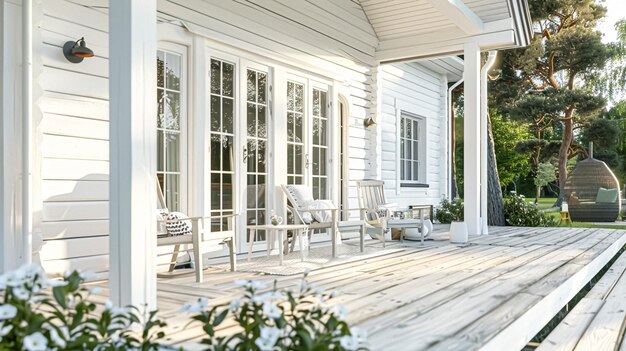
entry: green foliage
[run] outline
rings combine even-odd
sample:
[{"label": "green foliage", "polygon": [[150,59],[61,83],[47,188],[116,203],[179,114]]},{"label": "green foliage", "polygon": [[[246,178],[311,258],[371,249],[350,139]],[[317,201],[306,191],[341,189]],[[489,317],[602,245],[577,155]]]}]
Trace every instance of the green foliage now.
[{"label": "green foliage", "polygon": [[96,305],[86,298],[97,291],[89,290],[82,286],[85,275],[75,271],[66,275],[63,280],[52,280],[46,277],[41,267],[37,265],[26,265],[14,271],[8,272],[0,276],[0,295],[4,295],[4,300],[0,307],[0,350],[95,350],[127,350],[132,349],[146,351],[159,349],[159,342],[165,335],[162,329],[166,324],[156,318],[156,311],[149,312],[147,318],[142,318],[139,310],[133,307],[123,308],[115,308],[108,301],[103,311],[96,311]]},{"label": "green foliage", "polygon": [[448,224],[454,221],[462,221],[464,217],[464,208],[463,201],[459,198],[457,198],[452,201],[444,198],[436,209],[435,216],[436,220],[441,223]]},{"label": "green foliage", "polygon": [[493,136],[495,152],[500,183],[501,187],[505,187],[511,183],[517,178],[526,174],[530,171],[529,160],[530,153],[526,151],[521,152],[516,149],[516,145],[529,137],[529,134],[526,128],[518,122],[506,120],[500,115],[496,113],[490,114],[491,127]]},{"label": "green foliage", "polygon": [[504,198],[504,207],[505,217],[508,225],[514,226],[535,227],[545,227],[554,226],[557,224],[555,220],[544,212],[540,211],[538,207],[533,203],[529,203],[523,195],[518,195],[512,192],[512,194]]},{"label": "green foliage", "polygon": [[539,164],[537,172],[535,179],[535,185],[540,187],[545,186],[557,179],[556,174],[556,169],[553,164],[548,162],[544,162]]},{"label": "green foliage", "polygon": [[[365,332],[355,327],[351,328],[345,320],[348,311],[341,305],[328,305],[329,300],[337,295],[333,292],[328,294],[306,282],[306,273],[297,291],[286,289],[278,289],[275,282],[272,291],[260,293],[265,287],[263,283],[257,281],[243,280],[235,282],[245,290],[243,298],[209,308],[206,300],[199,300],[197,304],[187,305],[181,310],[199,313],[191,317],[196,321],[201,322],[207,337],[203,339],[202,343],[209,346],[209,350],[219,351],[224,350],[258,350],[262,351],[287,350],[367,350]],[[242,330],[230,336],[218,336],[215,331],[230,315]]]}]

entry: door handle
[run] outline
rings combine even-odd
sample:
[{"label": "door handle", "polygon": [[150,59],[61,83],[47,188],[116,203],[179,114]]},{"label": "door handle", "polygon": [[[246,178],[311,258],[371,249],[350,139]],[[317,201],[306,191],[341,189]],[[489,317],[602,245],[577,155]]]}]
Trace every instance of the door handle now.
[{"label": "door handle", "polygon": [[305,168],[309,168],[310,161],[308,152],[306,155],[305,153]]},{"label": "door handle", "polygon": [[248,156],[248,152],[247,147],[244,147],[243,150],[243,163],[245,164],[247,162]]}]

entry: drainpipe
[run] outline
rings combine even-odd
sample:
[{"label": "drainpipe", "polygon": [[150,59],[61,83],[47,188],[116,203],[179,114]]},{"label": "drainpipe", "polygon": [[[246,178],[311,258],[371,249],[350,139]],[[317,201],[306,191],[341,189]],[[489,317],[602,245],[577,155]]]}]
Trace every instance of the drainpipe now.
[{"label": "drainpipe", "polygon": [[449,144],[448,157],[449,171],[448,169],[449,180],[447,183],[447,192],[448,196],[451,196],[452,192],[453,173],[453,169],[455,160],[451,156],[455,147],[452,143],[452,136],[455,131],[453,129],[454,124],[452,120],[453,113],[452,112],[452,107],[451,103],[452,99],[452,93],[454,89],[455,89],[465,81],[462,77],[460,80],[455,83],[448,89],[447,94],[447,100],[446,117],[448,122],[447,135]]},{"label": "drainpipe", "polygon": [[489,55],[487,61],[481,70],[481,137],[480,135],[481,143],[480,155],[481,165],[480,188],[481,206],[481,234],[486,235],[488,234],[488,103],[487,99],[488,89],[487,82],[488,76],[488,72],[494,64],[497,55],[497,51],[489,51]]},{"label": "drainpipe", "polygon": [[31,168],[32,158],[31,153],[32,147],[32,135],[31,131],[32,127],[32,0],[24,0],[22,12],[23,55],[22,59],[23,63],[22,100],[22,169],[22,253],[23,257],[22,262],[27,264],[32,262],[32,216],[31,205],[32,179]]}]

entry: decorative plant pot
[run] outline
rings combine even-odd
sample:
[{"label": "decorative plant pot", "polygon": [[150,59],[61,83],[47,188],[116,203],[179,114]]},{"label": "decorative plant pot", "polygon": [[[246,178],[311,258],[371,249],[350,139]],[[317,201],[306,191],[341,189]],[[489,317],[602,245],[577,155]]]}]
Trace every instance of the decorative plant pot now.
[{"label": "decorative plant pot", "polygon": [[453,221],[450,227],[450,243],[467,243],[468,239],[468,235],[467,226],[465,222]]}]

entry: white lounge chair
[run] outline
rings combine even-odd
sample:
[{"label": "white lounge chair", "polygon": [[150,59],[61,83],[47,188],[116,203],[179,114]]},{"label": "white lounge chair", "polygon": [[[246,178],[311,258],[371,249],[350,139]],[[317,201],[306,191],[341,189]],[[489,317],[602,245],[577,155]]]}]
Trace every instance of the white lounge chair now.
[{"label": "white lounge chair", "polygon": [[[203,276],[202,272],[203,268],[202,259],[204,250],[202,249],[207,245],[225,244],[228,246],[231,271],[236,271],[235,228],[234,226],[236,214],[223,216],[189,217],[176,213],[170,213],[166,218],[161,213],[168,212],[164,197],[158,180],[157,183],[159,217],[157,220],[158,235],[157,242],[157,246],[174,246],[174,248],[169,266],[168,273],[173,273],[176,265],[181,245],[190,244],[193,246],[193,255],[195,270],[196,282],[203,282]],[[211,232],[211,222],[216,220],[221,221],[227,219],[227,230],[219,232]],[[161,274],[158,276],[168,276],[168,274]]]},{"label": "white lounge chair", "polygon": [[[363,220],[342,221],[338,221],[338,208],[328,200],[314,200],[312,194],[312,189],[306,185],[283,185],[281,186],[288,200],[288,207],[294,215],[296,223],[303,223],[308,225],[309,239],[313,230],[318,229],[331,229],[332,245],[332,257],[336,257],[336,234],[346,231],[358,231],[360,234],[360,249],[363,253],[364,247],[365,224]],[[360,209],[343,209],[346,211],[357,211]]]}]

